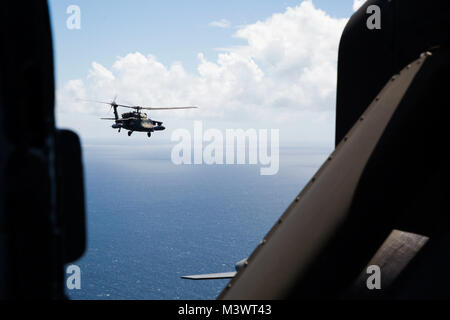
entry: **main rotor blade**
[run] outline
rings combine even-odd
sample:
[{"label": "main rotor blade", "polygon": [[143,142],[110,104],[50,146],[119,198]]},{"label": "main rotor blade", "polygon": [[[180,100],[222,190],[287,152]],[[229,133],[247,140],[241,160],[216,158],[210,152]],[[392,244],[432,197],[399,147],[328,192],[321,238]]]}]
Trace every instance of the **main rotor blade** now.
[{"label": "main rotor blade", "polygon": [[104,104],[110,105],[113,103],[109,102],[108,102],[93,100],[77,99],[78,101],[91,102],[99,103]]},{"label": "main rotor blade", "polygon": [[114,118],[99,118],[102,120],[117,120]]},{"label": "main rotor blade", "polygon": [[130,106],[118,104],[115,101],[115,100],[111,102],[100,101],[96,100],[76,99],[80,101],[91,102],[105,104],[112,106],[114,105],[116,106],[128,108],[131,108],[136,109],[141,107]]},{"label": "main rotor blade", "polygon": [[116,104],[118,107],[121,107],[133,109],[141,109],[141,107],[135,106],[130,106],[126,105]]},{"label": "main rotor blade", "polygon": [[198,109],[198,107],[194,106],[189,106],[187,107],[138,107],[139,109],[146,110],[172,110],[189,109]]},{"label": "main rotor blade", "polygon": [[114,105],[118,107],[122,107],[127,108],[138,110],[172,110],[191,109],[198,109],[198,107],[197,106],[177,107],[149,107],[131,106],[119,104],[116,104],[115,101],[111,102],[106,102],[102,101],[92,100],[78,99],[79,101],[92,102],[105,104],[110,105]]}]

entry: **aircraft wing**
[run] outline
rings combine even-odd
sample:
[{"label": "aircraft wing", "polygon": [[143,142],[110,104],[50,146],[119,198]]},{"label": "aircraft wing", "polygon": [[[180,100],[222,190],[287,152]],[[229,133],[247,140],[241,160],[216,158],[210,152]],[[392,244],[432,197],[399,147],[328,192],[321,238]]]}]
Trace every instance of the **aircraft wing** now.
[{"label": "aircraft wing", "polygon": [[234,277],[236,274],[236,272],[225,272],[223,273],[206,274],[198,275],[183,276],[180,278],[191,280],[208,280],[225,279],[229,279],[234,278]]}]

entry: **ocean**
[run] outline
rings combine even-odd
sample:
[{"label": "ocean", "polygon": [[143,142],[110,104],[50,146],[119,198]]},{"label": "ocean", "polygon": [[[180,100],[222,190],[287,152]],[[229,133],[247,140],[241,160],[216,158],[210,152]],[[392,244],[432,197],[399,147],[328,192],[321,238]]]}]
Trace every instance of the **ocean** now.
[{"label": "ocean", "polygon": [[90,144],[83,147],[84,159],[88,238],[88,248],[83,258],[75,262],[81,269],[81,290],[66,290],[69,297],[76,300],[83,299],[187,299],[192,300],[215,299],[229,280],[192,281],[180,279],[181,275],[186,275],[234,271],[234,264],[249,255],[331,152],[331,148],[308,147],[280,148],[280,169],[278,175],[261,177],[259,165],[175,165],[170,161],[170,146],[154,146],[150,144],[138,146]]}]

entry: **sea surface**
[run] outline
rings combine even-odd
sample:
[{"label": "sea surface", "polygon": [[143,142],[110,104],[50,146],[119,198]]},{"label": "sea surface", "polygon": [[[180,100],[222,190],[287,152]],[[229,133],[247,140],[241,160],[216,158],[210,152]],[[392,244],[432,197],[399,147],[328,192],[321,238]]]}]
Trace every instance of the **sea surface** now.
[{"label": "sea surface", "polygon": [[139,146],[90,144],[83,147],[84,159],[88,230],[88,249],[84,257],[75,263],[81,268],[81,290],[67,290],[68,297],[77,299],[215,299],[229,280],[196,281],[184,280],[179,277],[185,275],[233,271],[235,263],[249,255],[331,152],[328,147],[316,148],[311,147],[281,148],[280,153],[280,169],[278,175],[261,177],[259,165],[174,165],[170,159],[170,148],[166,146],[143,145]]}]

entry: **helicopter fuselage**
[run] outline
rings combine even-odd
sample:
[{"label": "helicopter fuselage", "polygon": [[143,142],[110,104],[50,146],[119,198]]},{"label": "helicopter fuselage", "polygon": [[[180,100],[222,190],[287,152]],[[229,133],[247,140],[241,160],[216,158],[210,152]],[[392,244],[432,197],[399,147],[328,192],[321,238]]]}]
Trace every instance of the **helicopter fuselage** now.
[{"label": "helicopter fuselage", "polygon": [[147,132],[149,137],[153,131],[162,131],[166,128],[162,126],[162,122],[155,121],[147,117],[146,113],[134,112],[130,112],[122,114],[122,118],[116,119],[115,124],[112,125],[112,128],[121,130],[122,129],[128,130],[129,137],[134,131],[141,132]]},{"label": "helicopter fuselage", "polygon": [[148,132],[159,131],[165,130],[165,127],[161,125],[154,125],[152,120],[132,119],[127,119],[129,120],[124,120],[122,121],[118,120],[118,122],[112,126],[115,129],[124,129],[132,131],[144,132]]},{"label": "helicopter fuselage", "polygon": [[[148,137],[151,137],[151,133],[155,131],[162,131],[166,129],[163,125],[162,126],[163,122],[150,119],[142,110],[170,110],[191,109],[195,109],[199,108],[195,106],[181,107],[149,107],[133,106],[118,104],[116,102],[117,95],[111,103],[102,101],[85,100],[88,101],[110,105],[114,113],[114,118],[100,118],[103,120],[114,120],[115,122],[112,126],[113,129],[118,129],[119,133],[122,128],[128,131],[128,136],[131,136],[134,131],[143,132],[147,132]],[[135,111],[124,113],[120,117],[118,113],[118,107],[133,109]]]}]

